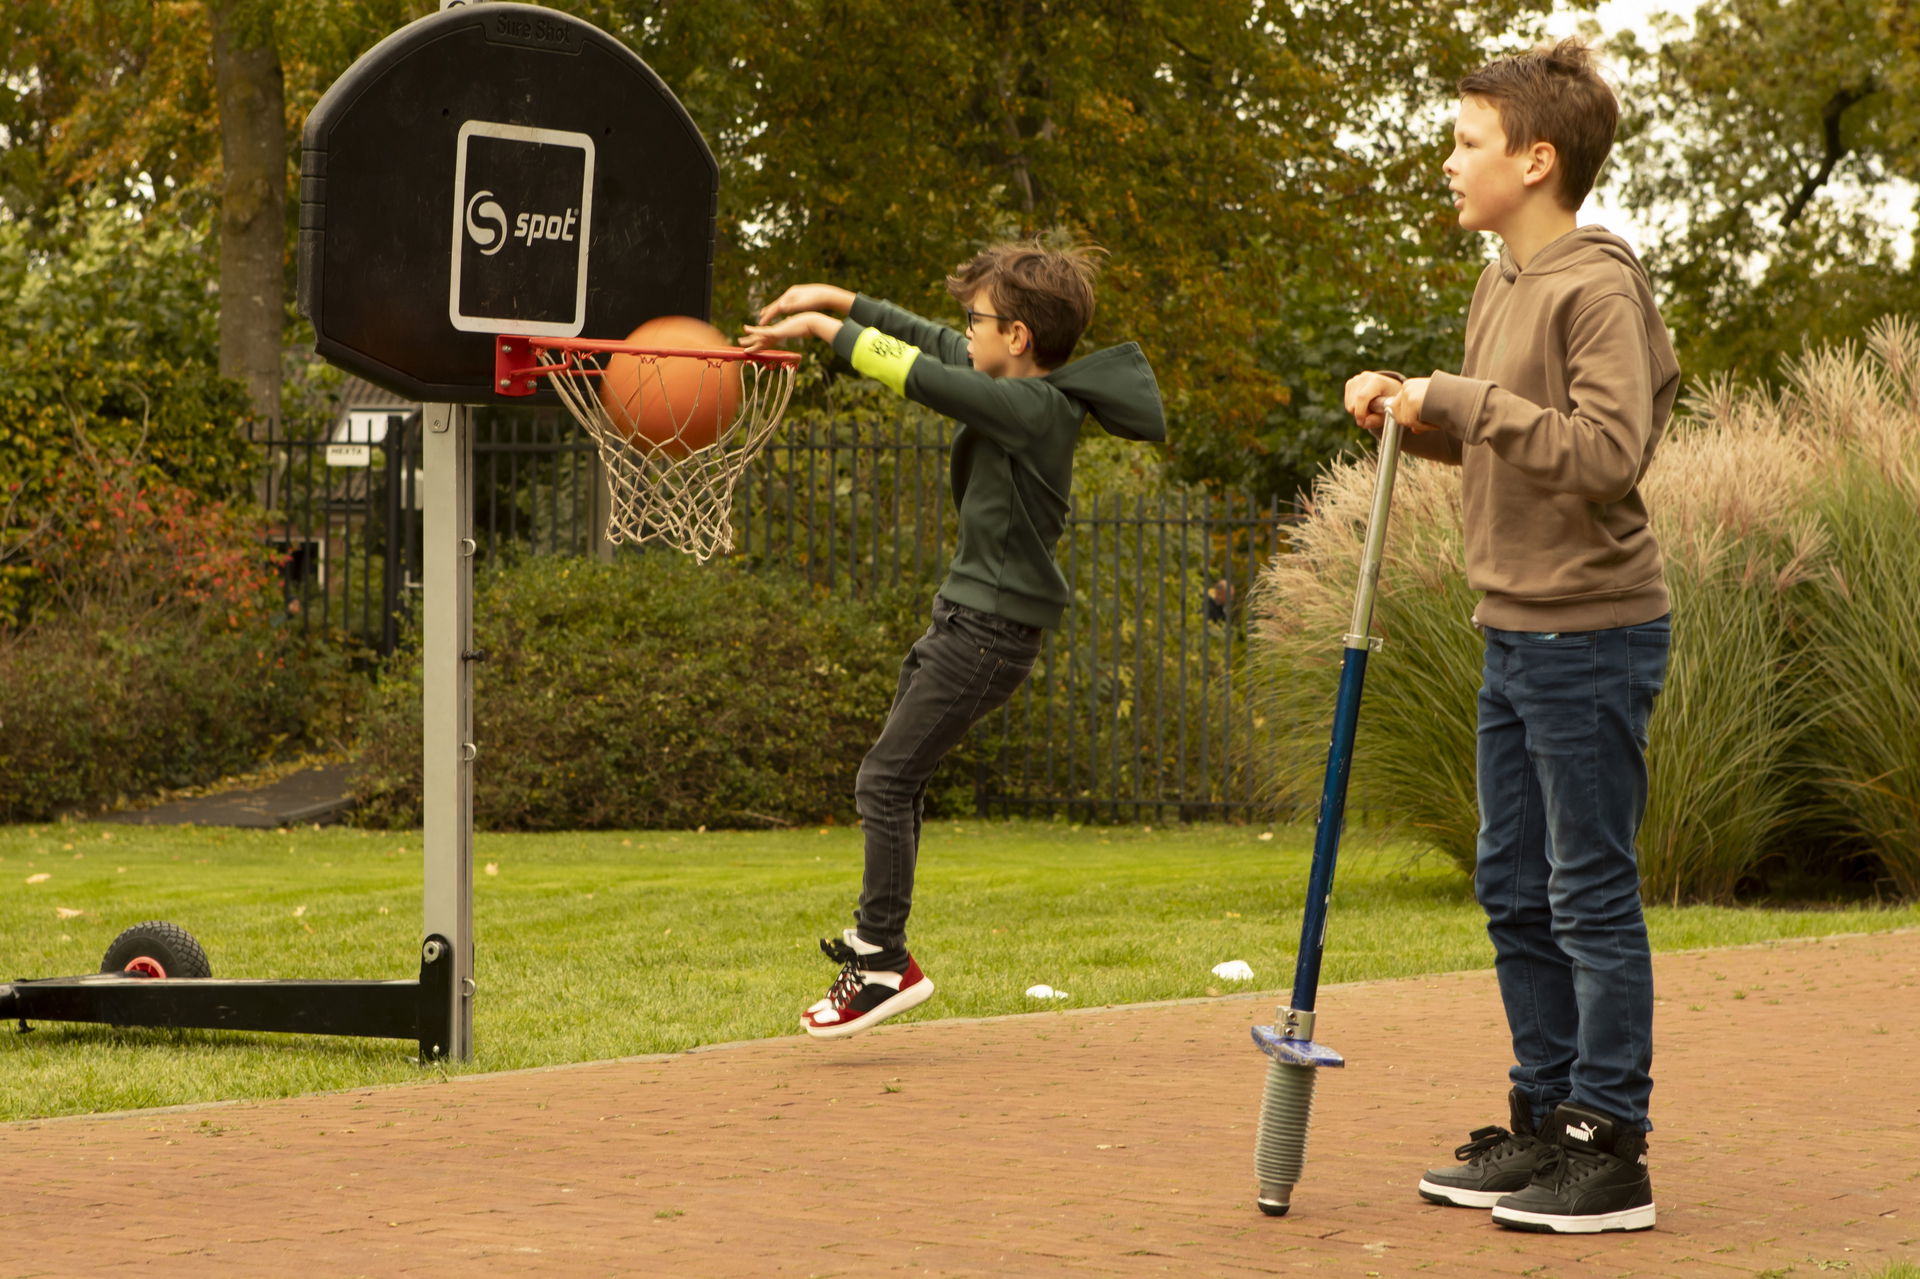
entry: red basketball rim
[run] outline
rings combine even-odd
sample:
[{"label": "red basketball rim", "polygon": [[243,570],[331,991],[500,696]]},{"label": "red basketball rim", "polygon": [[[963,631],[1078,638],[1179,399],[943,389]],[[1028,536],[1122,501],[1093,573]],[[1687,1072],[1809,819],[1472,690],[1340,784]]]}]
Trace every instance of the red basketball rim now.
[{"label": "red basketball rim", "polygon": [[[495,392],[507,396],[525,396],[537,389],[536,378],[558,374],[597,377],[604,371],[582,357],[599,355],[627,355],[754,363],[769,368],[798,365],[800,353],[775,349],[653,347],[619,340],[509,335],[497,335],[495,341]],[[558,355],[557,362],[545,357]]]}]

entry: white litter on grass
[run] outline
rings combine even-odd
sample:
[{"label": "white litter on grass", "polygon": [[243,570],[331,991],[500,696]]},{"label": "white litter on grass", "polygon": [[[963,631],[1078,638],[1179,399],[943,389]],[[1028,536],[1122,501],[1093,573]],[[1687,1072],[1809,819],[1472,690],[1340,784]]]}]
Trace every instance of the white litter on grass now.
[{"label": "white litter on grass", "polygon": [[1223,962],[1214,966],[1211,971],[1215,976],[1228,981],[1251,981],[1254,976],[1253,970],[1245,961],[1233,960]]},{"label": "white litter on grass", "polygon": [[1025,993],[1028,997],[1036,999],[1065,999],[1070,997],[1067,992],[1057,990],[1046,984],[1037,984],[1028,988]]}]

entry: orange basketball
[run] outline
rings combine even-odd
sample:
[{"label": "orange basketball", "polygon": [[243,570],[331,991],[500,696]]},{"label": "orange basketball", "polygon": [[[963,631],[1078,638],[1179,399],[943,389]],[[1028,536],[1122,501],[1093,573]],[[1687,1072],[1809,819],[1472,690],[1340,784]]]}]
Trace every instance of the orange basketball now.
[{"label": "orange basketball", "polygon": [[[619,353],[608,358],[599,389],[600,401],[612,423],[631,443],[679,458],[710,445],[736,419],[741,397],[740,361],[678,356],[647,356]],[[627,342],[655,349],[729,349],[732,345],[713,325],[689,316],[665,316],[643,323],[628,336]]]}]

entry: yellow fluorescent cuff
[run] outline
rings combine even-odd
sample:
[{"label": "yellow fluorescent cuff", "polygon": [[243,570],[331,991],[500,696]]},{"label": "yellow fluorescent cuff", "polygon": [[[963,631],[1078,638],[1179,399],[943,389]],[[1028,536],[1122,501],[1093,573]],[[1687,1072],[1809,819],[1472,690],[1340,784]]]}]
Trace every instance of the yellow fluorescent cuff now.
[{"label": "yellow fluorescent cuff", "polygon": [[855,341],[851,361],[856,371],[880,382],[896,393],[903,395],[908,372],[920,354],[919,349],[870,327],[863,331]]}]

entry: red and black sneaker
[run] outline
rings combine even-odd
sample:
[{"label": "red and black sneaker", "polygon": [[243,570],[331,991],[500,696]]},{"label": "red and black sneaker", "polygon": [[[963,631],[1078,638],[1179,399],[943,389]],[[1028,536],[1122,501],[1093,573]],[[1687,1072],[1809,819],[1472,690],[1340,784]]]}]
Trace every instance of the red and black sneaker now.
[{"label": "red and black sneaker", "polygon": [[934,985],[909,955],[905,972],[862,968],[862,962],[884,949],[860,939],[855,929],[846,929],[841,940],[821,940],[821,951],[843,967],[826,996],[802,1013],[802,1027],[809,1035],[820,1038],[836,1038],[854,1035],[921,1004],[934,994]]}]

